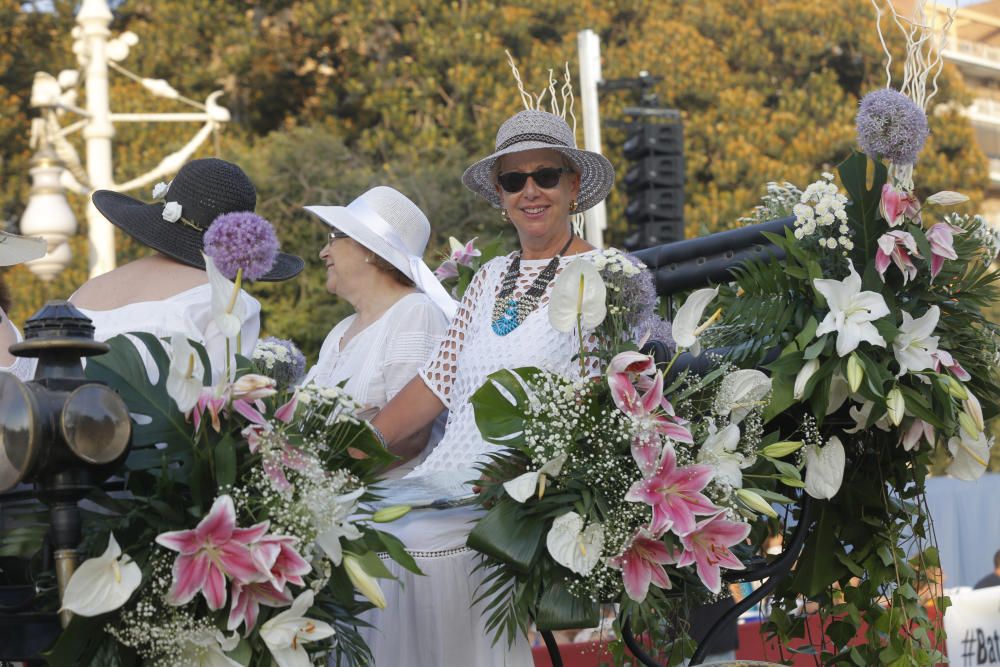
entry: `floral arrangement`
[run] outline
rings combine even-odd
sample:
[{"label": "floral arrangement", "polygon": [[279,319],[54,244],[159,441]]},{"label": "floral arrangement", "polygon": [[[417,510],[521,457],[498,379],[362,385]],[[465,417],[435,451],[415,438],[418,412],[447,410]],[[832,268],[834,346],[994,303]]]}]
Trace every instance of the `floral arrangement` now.
[{"label": "floral arrangement", "polygon": [[[770,350],[778,357],[766,365],[774,387],[771,402],[764,411],[765,437],[805,443],[787,462],[805,468],[805,490],[820,502],[819,516],[792,577],[780,585],[769,627],[783,642],[801,634],[803,619],[795,610],[802,597],[816,601],[828,622],[819,658],[823,664],[934,664],[944,659],[938,650],[944,629],[926,612],[919,592],[935,585],[932,573],[939,565],[923,494],[925,477],[932,460],[945,459],[947,473],[960,479],[975,480],[986,470],[993,442],[984,422],[998,411],[997,363],[1000,357],[996,326],[984,317],[983,308],[998,297],[997,236],[981,218],[948,211],[968,198],[950,190],[919,199],[913,183],[914,164],[928,133],[925,112],[906,95],[887,88],[864,97],[857,117],[858,143],[867,154],[855,152],[838,166],[839,181],[829,172],[804,190],[792,209],[794,222],[784,235],[767,235],[786,254],[783,262],[749,264],[737,271],[735,283],[720,288],[721,320],[704,335],[711,346],[731,348],[730,360],[747,366],[761,363]],[[939,611],[948,606],[939,589],[931,594]],[[866,641],[854,647],[850,642],[862,631]]]},{"label": "floral arrangement", "polygon": [[463,244],[454,237],[449,237],[449,251],[442,262],[434,272],[439,281],[447,288],[455,299],[460,300],[479,267],[495,257],[503,254],[504,241],[501,236],[496,238],[481,248],[476,247],[477,236]]},{"label": "floral arrangement", "polygon": [[[387,604],[376,579],[391,576],[377,554],[385,551],[410,570],[418,569],[399,541],[376,526],[404,515],[408,507],[369,508],[368,501],[379,499],[372,486],[375,472],[393,458],[356,415],[360,407],[338,387],[295,386],[305,368],[302,354],[288,341],[264,339],[248,360],[227,349],[225,369],[213,369],[205,348],[178,335],[165,342],[145,332],[110,339],[111,353],[90,360],[87,376],[116,388],[134,416],[133,448],[124,465],[124,493],[112,495],[97,490],[88,498],[102,509],[88,516],[82,553],[96,554],[79,565],[63,593],[62,608],[74,617],[48,654],[53,664],[297,667],[331,659],[340,664],[366,664],[371,658],[357,630],[361,612]],[[214,316],[221,330],[233,337],[239,329],[239,283],[270,271],[277,245],[267,259],[245,249],[268,231],[254,215],[231,214],[214,222],[206,237],[206,267],[213,292]],[[157,371],[150,375],[138,348],[144,346]]]},{"label": "floral arrangement", "polygon": [[[761,516],[777,516],[771,504],[791,501],[777,492],[758,488],[757,478],[799,477],[794,466],[779,471],[773,458],[799,446],[763,438],[762,414],[771,393],[770,380],[760,371],[723,365],[702,378],[684,373],[673,379],[637,347],[650,333],[656,298],[650,273],[635,260],[613,249],[568,264],[553,284],[548,315],[554,329],[578,333],[580,372],[569,378],[532,367],[495,372],[472,398],[479,430],[487,441],[506,447],[481,470],[486,483],[479,500],[488,510],[470,534],[469,545],[482,553],[490,573],[481,595],[489,610],[489,627],[509,641],[533,621],[542,630],[598,626],[601,604],[616,602],[634,629],[654,639],[675,633],[677,620],[692,603],[708,600],[723,589],[721,572],[745,568],[737,553]],[[705,289],[690,296],[672,323],[678,352],[697,347],[698,335],[716,319],[702,316],[717,290]],[[622,647],[614,645],[619,664],[624,658]]]}]

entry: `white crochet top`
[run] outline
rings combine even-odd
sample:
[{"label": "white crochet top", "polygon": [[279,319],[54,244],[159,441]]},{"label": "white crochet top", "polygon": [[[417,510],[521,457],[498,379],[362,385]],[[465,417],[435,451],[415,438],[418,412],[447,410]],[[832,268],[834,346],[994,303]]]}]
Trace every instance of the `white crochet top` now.
[{"label": "white crochet top", "polygon": [[[546,288],[537,308],[519,326],[506,336],[498,336],[491,327],[495,299],[513,255],[490,260],[477,272],[467,290],[446,337],[419,376],[450,410],[444,437],[434,450],[409,476],[422,476],[447,471],[471,470],[485,459],[484,455],[500,448],[483,440],[476,424],[469,398],[485,382],[488,375],[500,369],[533,366],[569,377],[579,373],[578,361],[572,359],[580,351],[576,332],[562,333],[552,328],[548,319],[548,301],[554,279]],[[514,294],[519,299],[550,260],[522,260],[520,276]],[[592,259],[599,252],[595,250],[561,258],[556,276],[569,263],[581,257]]]}]

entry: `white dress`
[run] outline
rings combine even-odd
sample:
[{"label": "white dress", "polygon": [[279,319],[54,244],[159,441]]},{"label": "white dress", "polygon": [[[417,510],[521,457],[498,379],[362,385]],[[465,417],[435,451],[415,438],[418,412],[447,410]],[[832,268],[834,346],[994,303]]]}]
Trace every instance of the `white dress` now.
[{"label": "white dress", "polygon": [[[226,340],[215,323],[212,310],[210,285],[204,283],[164,299],[138,302],[106,310],[91,310],[77,307],[86,317],[90,318],[95,328],[94,340],[105,341],[117,335],[137,331],[152,333],[162,339],[179,333],[205,345],[213,367],[213,381],[221,377],[225,367]],[[260,327],[260,303],[246,292],[240,291],[244,314],[241,324],[240,354],[249,357],[258,339]],[[14,373],[23,380],[29,380],[34,376],[37,360],[20,358],[9,368],[0,368]],[[137,340],[133,340],[152,380],[157,380],[156,367],[144,344]]]},{"label": "white dress", "polygon": [[[462,667],[531,667],[533,663],[528,643],[520,637],[511,649],[502,637],[494,646],[481,605],[471,605],[485,573],[474,570],[479,561],[477,554],[466,547],[466,539],[480,510],[464,507],[441,510],[413,510],[401,520],[381,526],[401,539],[425,576],[414,575],[388,559],[385,563],[399,582],[382,582],[388,608],[371,612],[362,617],[374,626],[362,632],[374,655],[376,667]],[[494,302],[511,257],[500,257],[485,264],[472,280],[446,338],[419,376],[450,410],[444,437],[423,463],[403,479],[439,477],[443,480],[476,479],[475,467],[497,448],[481,439],[468,398],[484,383],[488,375],[500,369],[533,366],[569,376],[580,372],[574,357],[579,347],[576,334],[556,332],[548,322],[547,303],[552,284],[548,285],[537,309],[507,336],[498,336],[491,328]],[[523,260],[515,297],[524,293],[549,260]],[[594,257],[596,251],[560,259],[559,271],[578,257]]]},{"label": "white dress", "polygon": [[[393,304],[380,318],[358,333],[341,349],[342,338],[356,318],[356,314],[343,319],[330,331],[323,344],[317,362],[306,375],[303,384],[311,382],[327,387],[346,381],[344,390],[363,406],[362,416],[368,418],[384,406],[414,377],[440,343],[448,328],[448,321],[442,312],[424,292],[415,292],[406,295]],[[386,479],[402,477],[423,459],[419,456],[385,474]]]}]

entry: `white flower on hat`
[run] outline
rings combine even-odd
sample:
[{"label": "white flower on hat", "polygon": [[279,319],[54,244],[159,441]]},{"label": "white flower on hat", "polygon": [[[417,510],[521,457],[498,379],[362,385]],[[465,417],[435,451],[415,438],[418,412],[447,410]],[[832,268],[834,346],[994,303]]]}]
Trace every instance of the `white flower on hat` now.
[{"label": "white flower on hat", "polygon": [[171,184],[164,182],[160,182],[155,185],[153,189],[152,194],[153,199],[162,199],[167,193]]},{"label": "white flower on hat", "polygon": [[182,207],[180,203],[176,202],[167,202],[164,207],[162,214],[163,219],[169,222],[175,222],[180,219],[182,211]]}]

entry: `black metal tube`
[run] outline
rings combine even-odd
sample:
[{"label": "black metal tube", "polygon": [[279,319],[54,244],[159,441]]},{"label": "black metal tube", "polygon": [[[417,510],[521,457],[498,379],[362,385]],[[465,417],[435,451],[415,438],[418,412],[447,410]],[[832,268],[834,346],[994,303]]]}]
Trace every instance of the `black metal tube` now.
[{"label": "black metal tube", "polygon": [[559,647],[551,631],[547,630],[542,630],[540,632],[546,647],[552,663],[552,667],[563,667],[563,664]]},{"label": "black metal tube", "polygon": [[735,621],[744,612],[772,592],[777,585],[790,573],[793,565],[798,558],[810,531],[813,520],[812,499],[803,492],[799,520],[789,543],[780,556],[773,561],[761,567],[749,570],[727,572],[724,581],[731,582],[757,581],[766,578],[765,582],[724,614],[715,622],[699,644],[689,663],[692,667],[701,664],[707,653],[710,640],[715,633]]},{"label": "black metal tube", "polygon": [[626,618],[622,624],[622,638],[628,649],[641,663],[647,667],[662,667],[650,656],[649,656],[639,644],[631,630],[630,619]]}]

